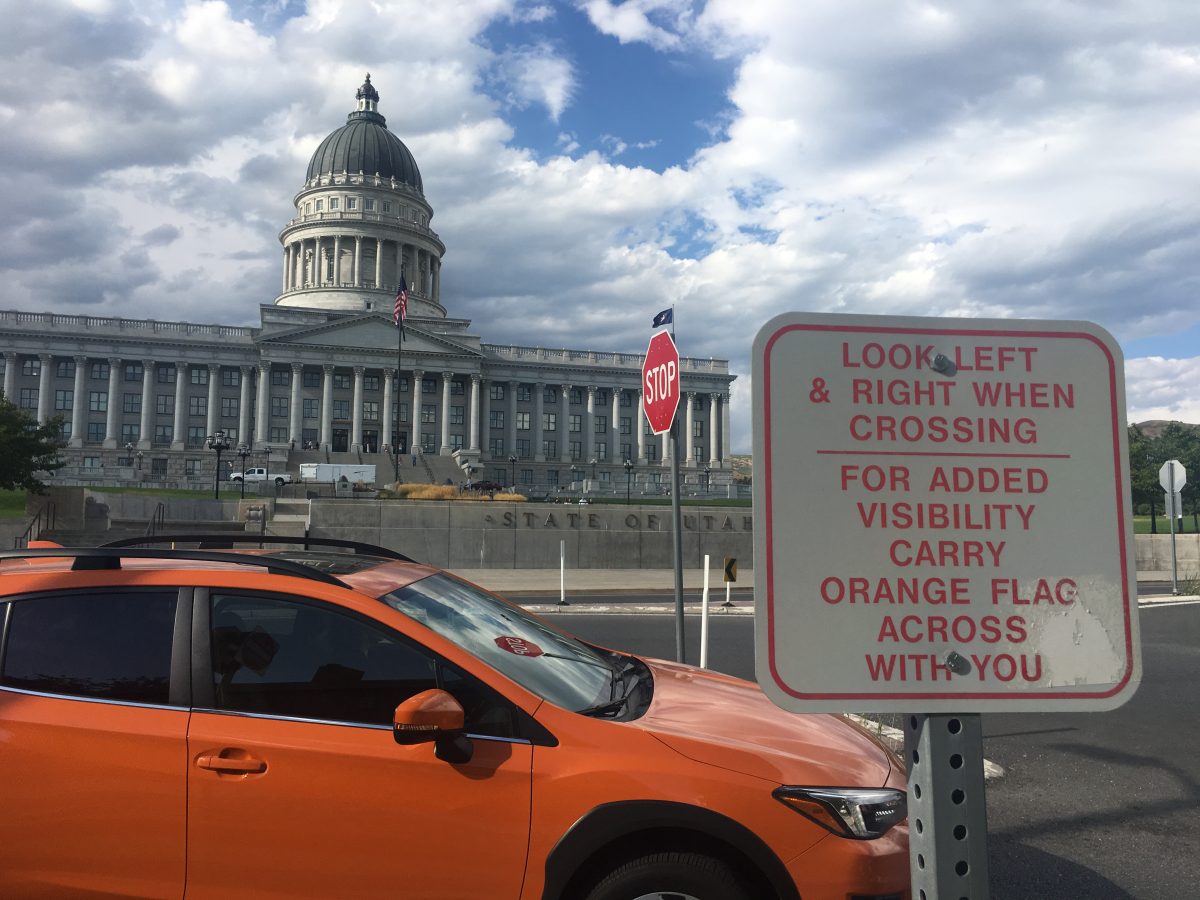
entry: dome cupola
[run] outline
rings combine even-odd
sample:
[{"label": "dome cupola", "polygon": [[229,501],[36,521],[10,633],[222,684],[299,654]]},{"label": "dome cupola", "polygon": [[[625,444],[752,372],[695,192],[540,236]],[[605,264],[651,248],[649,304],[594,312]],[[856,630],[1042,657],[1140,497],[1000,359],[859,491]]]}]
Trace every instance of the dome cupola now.
[{"label": "dome cupola", "polygon": [[368,76],[356,92],[357,108],[348,114],[347,123],[327,136],[314,153],[308,165],[306,181],[310,182],[323,176],[350,175],[377,176],[381,179],[406,184],[423,194],[422,178],[414,158],[402,141],[387,128],[385,117],[377,111],[379,94]]}]

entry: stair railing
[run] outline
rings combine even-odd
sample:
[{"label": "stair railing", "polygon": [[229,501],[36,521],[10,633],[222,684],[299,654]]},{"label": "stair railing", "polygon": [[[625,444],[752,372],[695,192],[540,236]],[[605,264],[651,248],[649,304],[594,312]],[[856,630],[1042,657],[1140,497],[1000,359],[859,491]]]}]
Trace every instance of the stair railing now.
[{"label": "stair railing", "polygon": [[49,501],[41,507],[33,517],[24,532],[20,536],[14,537],[13,549],[22,549],[27,548],[30,541],[37,540],[43,532],[50,531],[55,528],[56,520],[56,507],[54,501]]},{"label": "stair railing", "polygon": [[144,535],[151,538],[164,528],[165,522],[165,512],[166,508],[165,503],[160,501],[153,512],[147,524]]}]

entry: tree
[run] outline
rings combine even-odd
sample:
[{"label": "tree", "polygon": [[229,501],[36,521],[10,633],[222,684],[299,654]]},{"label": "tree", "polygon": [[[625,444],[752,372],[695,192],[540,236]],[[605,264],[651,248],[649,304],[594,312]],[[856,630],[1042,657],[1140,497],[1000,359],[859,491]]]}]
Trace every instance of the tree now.
[{"label": "tree", "polygon": [[1155,453],[1154,442],[1135,425],[1129,425],[1128,430],[1129,464],[1132,501],[1135,508],[1141,504],[1148,503],[1150,508],[1152,534],[1156,533],[1155,502],[1159,489],[1156,466],[1153,461]]},{"label": "tree", "polygon": [[1170,459],[1178,460],[1190,476],[1181,491],[1184,506],[1190,507],[1193,517],[1194,530],[1200,530],[1199,524],[1198,507],[1200,503],[1200,483],[1196,482],[1200,472],[1197,468],[1200,463],[1200,435],[1195,428],[1179,422],[1169,422],[1154,444],[1153,458],[1158,461],[1158,466]]},{"label": "tree", "polygon": [[38,473],[49,473],[61,468],[64,464],[58,453],[63,446],[61,416],[39,425],[27,411],[16,406],[0,393],[0,489],[22,489],[38,493],[45,493],[45,484],[36,477]]}]

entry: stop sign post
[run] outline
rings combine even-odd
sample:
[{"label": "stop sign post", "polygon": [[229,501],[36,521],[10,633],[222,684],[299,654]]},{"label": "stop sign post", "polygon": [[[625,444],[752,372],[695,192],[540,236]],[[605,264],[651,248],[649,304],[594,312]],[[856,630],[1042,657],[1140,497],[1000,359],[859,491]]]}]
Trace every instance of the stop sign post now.
[{"label": "stop sign post", "polygon": [[676,433],[671,431],[680,399],[680,356],[670,333],[664,331],[654,334],[650,340],[642,369],[643,410],[655,436],[671,432],[670,444],[671,464],[671,494],[675,580],[676,660],[685,663],[682,558],[682,520],[680,500],[680,449]]},{"label": "stop sign post", "polygon": [[642,370],[645,415],[655,435],[660,435],[670,430],[679,404],[680,393],[679,352],[670,334],[664,331],[656,334],[650,340]]}]

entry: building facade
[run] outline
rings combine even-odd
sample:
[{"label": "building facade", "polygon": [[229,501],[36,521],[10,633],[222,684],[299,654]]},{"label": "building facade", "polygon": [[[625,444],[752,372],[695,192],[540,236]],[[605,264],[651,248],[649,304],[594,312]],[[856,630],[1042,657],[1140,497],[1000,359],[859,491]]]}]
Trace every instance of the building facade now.
[{"label": "building facade", "polygon": [[[390,473],[390,454],[449,456],[471,477],[549,488],[583,480],[647,486],[665,480],[666,439],[649,434],[642,409],[641,354],[488,344],[471,331],[471,322],[449,316],[440,292],[444,244],[430,226],[433,216],[415,160],[378,111],[379,95],[367,76],[345,125],[331,133],[315,151],[295,201],[295,215],[282,230],[281,291],[272,303],[261,305],[258,328],[0,310],[4,395],[43,421],[62,416],[67,466],[56,477],[88,481],[119,478],[184,484],[212,480],[216,461],[208,445],[217,432],[259,464],[296,469],[300,461],[377,461]],[[686,479],[713,486],[730,480],[729,366],[725,360],[683,358],[681,362],[683,461]],[[402,344],[391,317],[401,279],[408,288],[408,315]]]}]

